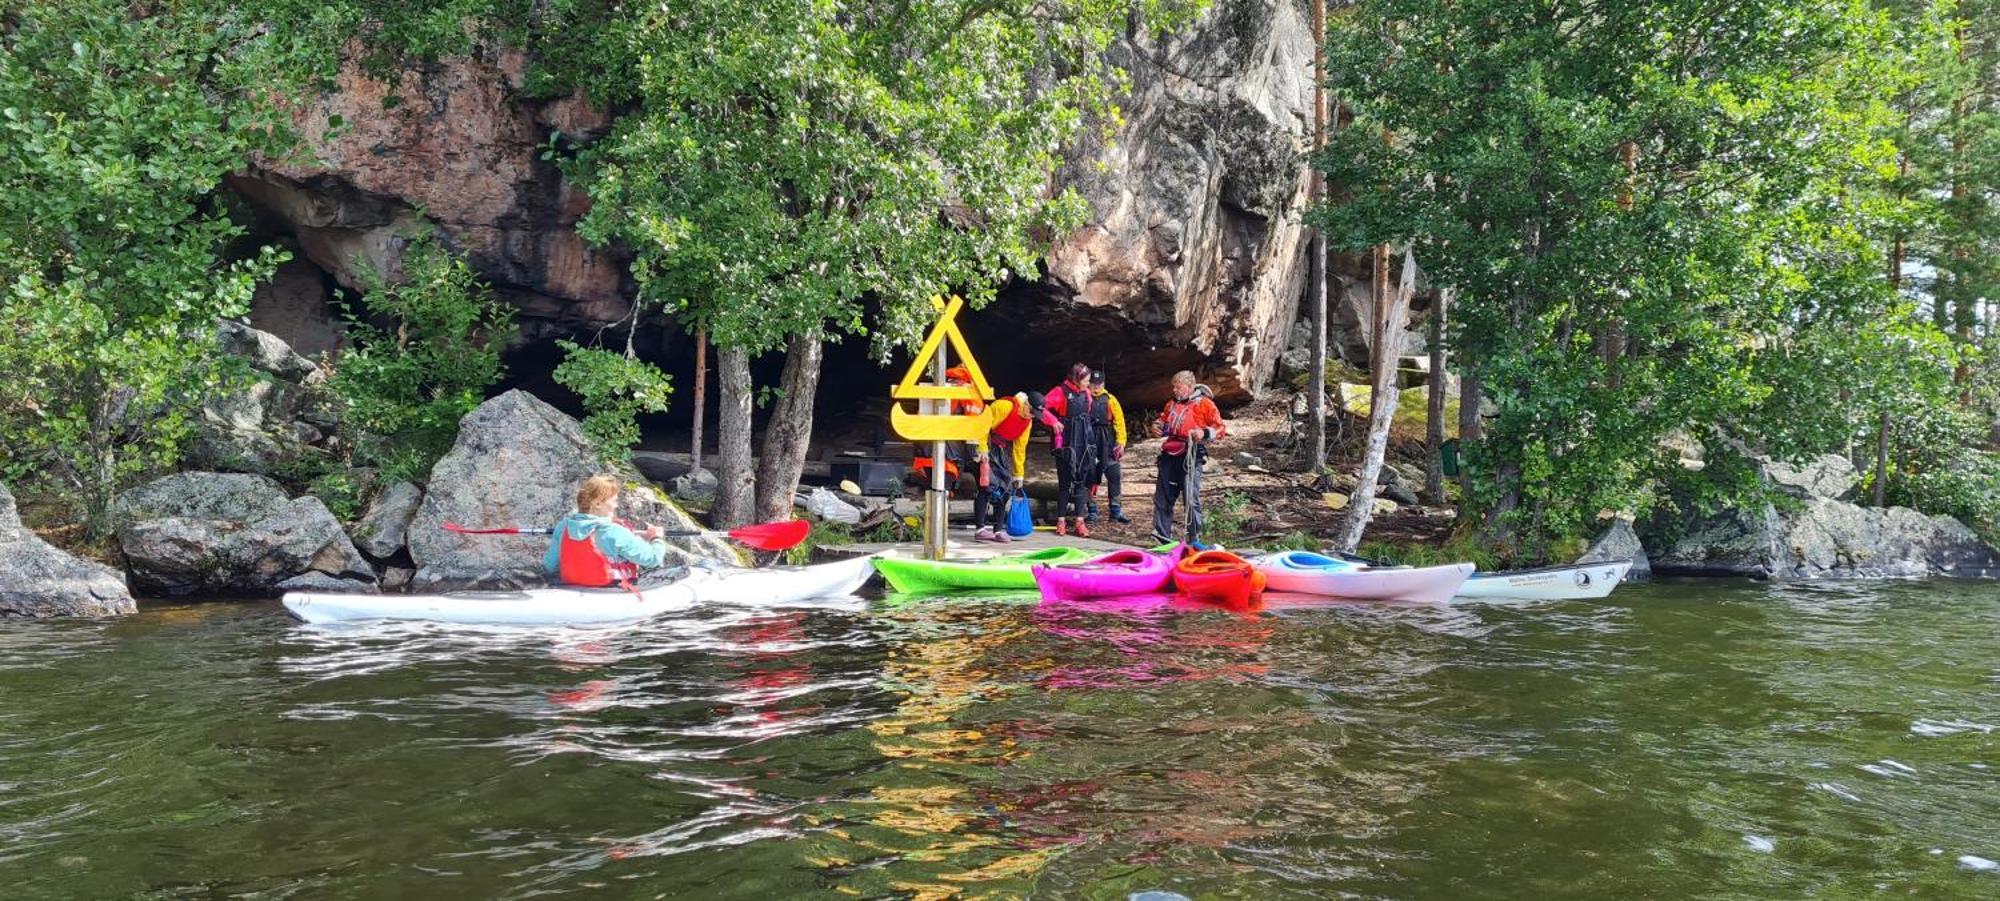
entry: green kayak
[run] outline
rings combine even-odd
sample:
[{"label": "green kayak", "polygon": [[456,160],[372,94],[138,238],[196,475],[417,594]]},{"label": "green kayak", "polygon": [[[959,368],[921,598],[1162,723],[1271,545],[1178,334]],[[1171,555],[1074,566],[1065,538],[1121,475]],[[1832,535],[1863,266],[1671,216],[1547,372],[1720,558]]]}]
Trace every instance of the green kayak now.
[{"label": "green kayak", "polygon": [[964,590],[1016,589],[1035,590],[1036,586],[1029,567],[1038,564],[1054,565],[1081,562],[1097,555],[1074,547],[1058,547],[978,561],[939,561],[881,557],[874,560],[875,566],[894,591],[903,593],[948,592]]}]

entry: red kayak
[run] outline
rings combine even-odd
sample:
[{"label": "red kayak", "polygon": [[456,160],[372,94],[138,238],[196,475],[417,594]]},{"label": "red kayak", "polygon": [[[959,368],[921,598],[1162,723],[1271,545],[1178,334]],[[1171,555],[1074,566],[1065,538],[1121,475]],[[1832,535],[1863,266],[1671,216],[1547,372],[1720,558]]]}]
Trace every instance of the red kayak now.
[{"label": "red kayak", "polygon": [[1237,609],[1246,608],[1260,596],[1265,586],[1265,576],[1248,561],[1230,552],[1217,550],[1207,550],[1182,558],[1174,567],[1172,579],[1179,591],[1193,598]]}]

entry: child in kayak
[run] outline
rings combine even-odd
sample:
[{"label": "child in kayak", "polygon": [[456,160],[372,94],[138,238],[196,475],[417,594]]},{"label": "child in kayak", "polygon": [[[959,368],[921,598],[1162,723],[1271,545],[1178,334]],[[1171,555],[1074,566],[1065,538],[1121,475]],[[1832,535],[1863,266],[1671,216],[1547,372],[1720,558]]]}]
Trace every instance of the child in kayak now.
[{"label": "child in kayak", "polygon": [[1055,506],[1055,531],[1058,536],[1069,534],[1068,519],[1073,514],[1075,535],[1088,538],[1089,530],[1084,517],[1092,474],[1095,468],[1097,445],[1095,430],[1097,400],[1089,388],[1090,367],[1080,362],[1072,366],[1065,380],[1047,393],[1044,407],[1058,422],[1054,427],[1054,453],[1057,466],[1058,490]]},{"label": "child in kayak", "polygon": [[978,414],[984,418],[988,428],[986,440],[977,447],[976,457],[982,482],[973,499],[974,539],[1004,544],[1012,541],[1004,527],[1006,507],[1014,492],[1024,485],[1026,452],[1033,422],[1038,418],[1053,427],[1054,420],[1033,397],[1024,392],[1011,397],[999,399]]},{"label": "child in kayak", "polygon": [[1162,544],[1173,540],[1173,509],[1176,501],[1185,495],[1189,503],[1185,541],[1192,546],[1198,540],[1203,521],[1199,495],[1201,462],[1206,456],[1206,443],[1227,435],[1219,411],[1204,389],[1199,388],[1192,372],[1183,369],[1172,377],[1172,397],[1154,424],[1154,433],[1164,439],[1157,462],[1157,480],[1154,501],[1154,539]]},{"label": "child in kayak", "polygon": [[1123,524],[1131,521],[1122,513],[1122,458],[1127,440],[1127,426],[1120,402],[1105,386],[1105,373],[1101,370],[1093,370],[1091,374],[1091,390],[1098,403],[1095,409],[1096,420],[1094,427],[1097,449],[1096,467],[1092,475],[1090,488],[1091,498],[1085,517],[1087,523],[1095,523],[1097,518],[1096,493],[1100,483],[1104,486],[1108,505],[1108,516],[1112,521]]},{"label": "child in kayak", "polygon": [[586,480],[577,492],[576,511],[557,522],[543,563],[546,574],[565,584],[589,587],[628,585],[641,568],[659,567],[668,552],[660,526],[650,526],[638,535],[612,518],[618,502],[619,482],[607,475],[595,475]]}]

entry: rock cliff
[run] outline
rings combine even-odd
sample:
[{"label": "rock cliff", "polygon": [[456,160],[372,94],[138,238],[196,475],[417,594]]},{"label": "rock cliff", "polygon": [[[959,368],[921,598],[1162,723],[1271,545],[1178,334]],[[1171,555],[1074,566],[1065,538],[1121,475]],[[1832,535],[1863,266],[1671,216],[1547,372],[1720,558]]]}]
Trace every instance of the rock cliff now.
[{"label": "rock cliff", "polygon": [[[1121,127],[1111,141],[1087,140],[1074,147],[1057,185],[1073,185],[1094,204],[1091,224],[1055,244],[1041,280],[1016,284],[972,327],[1007,338],[1006,350],[1028,347],[1000,375],[1032,383],[1076,357],[1116,369],[1145,404],[1157,400],[1152,384],[1182,366],[1198,369],[1226,403],[1244,400],[1271,375],[1303,290],[1305,177],[1299,159],[1309,121],[1311,47],[1304,6],[1296,0],[1218,0],[1200,22],[1160,40],[1136,30],[1109,50],[1108,61],[1131,74]],[[506,49],[484,48],[472,55],[411,67],[394,87],[351,64],[343,68],[331,93],[298,106],[297,123],[311,146],[301,160],[273,162],[232,177],[230,187],[334,281],[353,288],[361,264],[394,271],[406,236],[426,219],[521,311],[523,334],[530,338],[571,332],[624,317],[633,288],[621,253],[589,249],[572,228],[589,200],[540,155],[552,132],[583,139],[604,133],[612,118],[579,96],[536,100],[521,90],[529,61]],[[258,322],[290,322],[287,340],[317,346],[326,338],[291,309],[265,311]],[[300,290],[262,294],[267,305],[296,301]]]}]

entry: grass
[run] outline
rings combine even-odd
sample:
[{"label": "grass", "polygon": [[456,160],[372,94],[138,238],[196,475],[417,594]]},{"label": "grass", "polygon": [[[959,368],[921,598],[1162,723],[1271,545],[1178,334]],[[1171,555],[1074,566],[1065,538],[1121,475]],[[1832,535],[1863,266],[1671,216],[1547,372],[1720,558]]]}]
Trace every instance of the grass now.
[{"label": "grass", "polygon": [[1206,513],[1204,524],[1205,538],[1212,541],[1222,541],[1240,536],[1248,520],[1247,510],[1250,500],[1249,495],[1241,491],[1228,491]]}]

